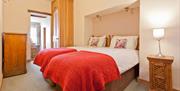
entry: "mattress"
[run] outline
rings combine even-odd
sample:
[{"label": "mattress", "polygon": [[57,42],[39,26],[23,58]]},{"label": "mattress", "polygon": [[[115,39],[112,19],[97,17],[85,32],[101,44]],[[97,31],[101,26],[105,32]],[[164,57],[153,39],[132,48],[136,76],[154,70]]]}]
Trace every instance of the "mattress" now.
[{"label": "mattress", "polygon": [[95,47],[72,47],[70,48],[74,48],[78,50],[83,50],[88,51],[101,53],[111,56],[115,61],[121,74],[122,74],[133,67],[139,63],[139,59],[138,50],[126,49],[109,48],[107,47],[97,47],[99,48]]}]

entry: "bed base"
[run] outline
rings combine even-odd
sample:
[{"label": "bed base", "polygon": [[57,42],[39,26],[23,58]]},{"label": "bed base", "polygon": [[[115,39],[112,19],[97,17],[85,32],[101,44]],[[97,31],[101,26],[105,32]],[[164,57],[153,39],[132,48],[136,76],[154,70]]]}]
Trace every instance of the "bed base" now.
[{"label": "bed base", "polygon": [[137,65],[127,71],[120,76],[123,77],[119,80],[114,81],[110,83],[106,84],[106,87],[104,91],[123,91],[132,81],[136,79],[136,81],[139,75],[139,64],[137,64]]},{"label": "bed base", "polygon": [[[127,71],[121,75],[121,79],[119,80],[114,81],[107,84],[106,83],[105,90],[103,91],[123,91],[133,80],[137,80],[137,79],[139,75],[139,64],[136,65],[132,68]],[[57,85],[50,80],[46,79],[47,82],[50,83],[51,86],[56,86],[57,90],[58,91],[62,91],[61,87]]]}]

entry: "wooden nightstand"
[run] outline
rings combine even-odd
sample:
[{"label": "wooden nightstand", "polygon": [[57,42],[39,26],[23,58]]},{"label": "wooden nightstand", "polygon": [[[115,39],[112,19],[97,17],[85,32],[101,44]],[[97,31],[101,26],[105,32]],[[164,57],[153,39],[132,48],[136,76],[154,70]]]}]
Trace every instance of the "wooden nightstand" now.
[{"label": "wooden nightstand", "polygon": [[150,91],[172,91],[172,72],[171,65],[173,61],[174,58],[171,56],[158,57],[158,56],[151,55],[146,58],[149,60],[150,79]]}]

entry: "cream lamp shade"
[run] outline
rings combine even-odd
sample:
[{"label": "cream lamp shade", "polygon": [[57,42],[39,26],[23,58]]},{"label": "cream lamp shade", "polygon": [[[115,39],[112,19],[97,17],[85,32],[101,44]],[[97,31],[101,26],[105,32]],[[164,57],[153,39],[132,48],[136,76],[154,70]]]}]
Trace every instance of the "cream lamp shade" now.
[{"label": "cream lamp shade", "polygon": [[153,37],[158,40],[162,39],[163,38],[165,33],[163,32],[165,32],[164,29],[165,28],[156,28],[154,29],[153,30]]}]

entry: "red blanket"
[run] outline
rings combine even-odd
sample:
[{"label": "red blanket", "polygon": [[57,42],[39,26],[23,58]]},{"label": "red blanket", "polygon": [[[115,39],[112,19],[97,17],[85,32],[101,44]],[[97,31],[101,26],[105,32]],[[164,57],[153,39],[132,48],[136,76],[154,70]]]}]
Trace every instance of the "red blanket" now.
[{"label": "red blanket", "polygon": [[112,81],[120,78],[120,74],[119,72],[116,64],[112,57],[109,56],[104,54],[92,52],[82,51],[78,51],[80,52],[76,52],[68,53],[63,55],[59,55],[55,57],[52,58],[50,63],[48,65],[43,74],[45,78],[51,79],[54,82],[62,87],[63,91],[103,91],[105,88],[105,84]]},{"label": "red blanket", "polygon": [[42,73],[50,61],[50,59],[54,57],[55,56],[62,54],[76,51],[76,49],[66,48],[52,48],[50,49],[46,49],[41,51],[37,54],[35,58],[34,63],[35,64],[41,67],[41,68]]}]

